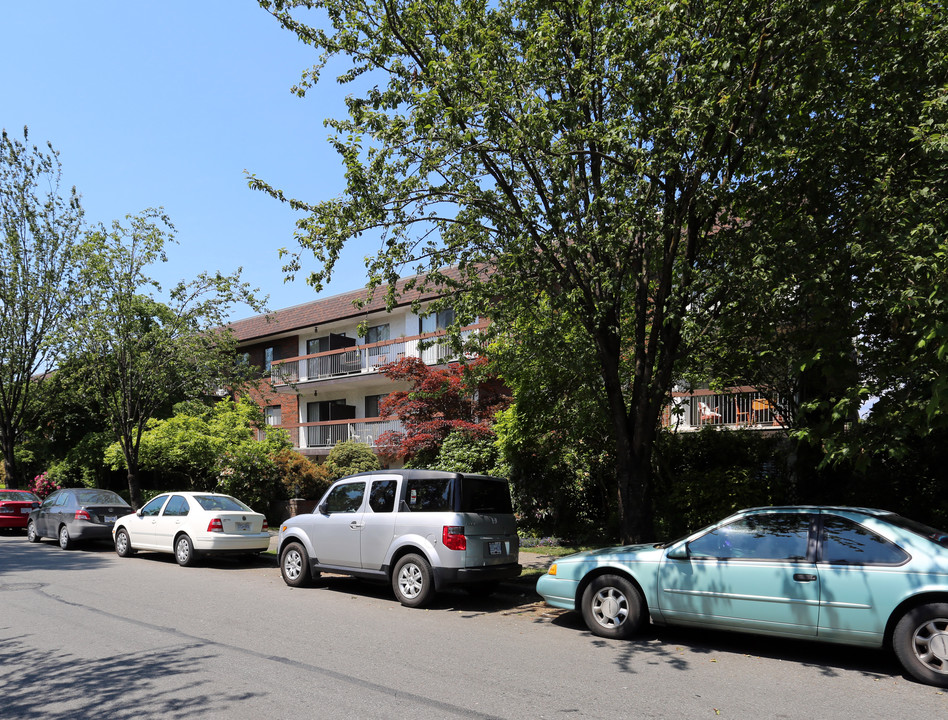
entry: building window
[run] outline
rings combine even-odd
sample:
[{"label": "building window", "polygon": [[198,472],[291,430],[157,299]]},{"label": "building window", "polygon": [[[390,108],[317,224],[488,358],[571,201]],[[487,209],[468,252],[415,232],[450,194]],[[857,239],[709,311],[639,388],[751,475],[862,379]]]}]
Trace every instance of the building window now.
[{"label": "building window", "polygon": [[275,427],[281,425],[281,406],[267,406],[264,411],[266,425],[269,427]]},{"label": "building window", "polygon": [[372,344],[386,341],[390,339],[390,327],[388,323],[369,327],[366,334],[365,339],[366,344]]},{"label": "building window", "polygon": [[272,363],[275,359],[275,347],[267,347],[264,351],[264,371],[268,373],[270,372]]},{"label": "building window", "polygon": [[380,417],[380,405],[386,396],[384,393],[379,395],[371,395],[365,397],[365,418],[371,418]]},{"label": "building window", "polygon": [[419,318],[419,333],[424,334],[446,329],[454,322],[455,316],[453,308],[447,308],[440,311]]}]

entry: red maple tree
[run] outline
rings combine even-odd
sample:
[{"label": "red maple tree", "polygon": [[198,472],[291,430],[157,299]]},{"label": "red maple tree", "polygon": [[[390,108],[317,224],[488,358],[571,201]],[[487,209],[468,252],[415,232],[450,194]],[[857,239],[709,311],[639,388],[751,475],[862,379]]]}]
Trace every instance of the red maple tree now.
[{"label": "red maple tree", "polygon": [[487,359],[479,358],[465,364],[455,363],[440,367],[430,367],[418,358],[406,358],[383,367],[380,371],[393,381],[403,380],[412,383],[409,390],[391,392],[381,403],[379,411],[383,417],[394,417],[401,421],[402,430],[385,432],[377,441],[387,459],[407,461],[416,458],[433,459],[447,436],[454,431],[469,433],[476,438],[492,437],[494,433],[490,426],[494,414],[511,402],[509,392],[496,378],[486,376]]}]

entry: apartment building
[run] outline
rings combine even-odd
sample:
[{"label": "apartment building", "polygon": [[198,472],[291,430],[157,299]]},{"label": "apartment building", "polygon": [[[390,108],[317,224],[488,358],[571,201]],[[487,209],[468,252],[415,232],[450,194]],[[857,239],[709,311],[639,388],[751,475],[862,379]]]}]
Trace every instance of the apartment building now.
[{"label": "apartment building", "polygon": [[[384,306],[385,287],[380,287],[371,303],[360,308],[354,303],[366,297],[365,288],[237,321],[231,324],[242,359],[260,370],[262,381],[252,396],[264,411],[267,426],[286,428],[297,451],[310,456],[326,456],[334,445],[347,440],[361,441],[375,448],[378,438],[387,431],[401,429],[397,420],[381,418],[378,408],[383,398],[392,391],[407,389],[407,385],[393,382],[378,371],[383,365],[408,357],[416,357],[431,365],[445,364],[453,354],[444,339],[444,329],[454,321],[452,310],[426,315],[413,313],[411,305],[417,301],[423,309],[440,295],[436,292],[407,291],[390,313]],[[473,325],[463,331],[467,335],[483,325]],[[359,326],[365,322],[367,334],[359,336]]]}]

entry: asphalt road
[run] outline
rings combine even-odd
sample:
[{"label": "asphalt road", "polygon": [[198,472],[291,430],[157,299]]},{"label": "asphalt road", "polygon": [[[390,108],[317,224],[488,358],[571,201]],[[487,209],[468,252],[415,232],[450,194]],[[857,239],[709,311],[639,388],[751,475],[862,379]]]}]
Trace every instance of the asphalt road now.
[{"label": "asphalt road", "polygon": [[948,692],[907,680],[889,653],[719,633],[656,629],[634,642],[607,641],[588,634],[576,615],[546,608],[531,591],[531,584],[506,585],[497,597],[482,601],[458,592],[443,593],[429,610],[411,610],[398,605],[387,588],[344,578],[329,578],[313,589],[286,588],[272,559],[247,564],[221,558],[187,570],[176,565],[170,555],[144,554],[120,560],[106,544],[64,553],[50,539],[33,546],[22,536],[0,536],[0,715],[4,720],[86,718],[226,718],[230,719],[385,718],[924,718],[948,717]]}]

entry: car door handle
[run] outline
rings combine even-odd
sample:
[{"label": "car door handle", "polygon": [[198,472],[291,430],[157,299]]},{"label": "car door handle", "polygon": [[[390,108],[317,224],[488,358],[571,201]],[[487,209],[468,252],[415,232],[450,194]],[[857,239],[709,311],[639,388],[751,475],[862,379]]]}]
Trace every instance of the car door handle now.
[{"label": "car door handle", "polygon": [[364,525],[358,521],[352,521],[350,524],[350,528],[353,529],[361,529]]},{"label": "car door handle", "polygon": [[817,576],[814,574],[809,574],[797,573],[793,575],[793,580],[800,582],[812,582],[817,580]]}]

